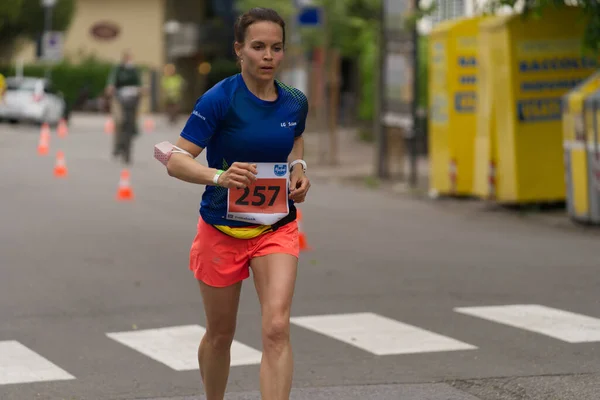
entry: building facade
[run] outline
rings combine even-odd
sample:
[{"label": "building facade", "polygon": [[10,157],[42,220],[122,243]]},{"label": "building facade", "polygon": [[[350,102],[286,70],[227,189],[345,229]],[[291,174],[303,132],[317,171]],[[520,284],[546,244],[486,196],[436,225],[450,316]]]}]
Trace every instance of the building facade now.
[{"label": "building facade", "polygon": [[[428,34],[435,25],[443,21],[478,15],[484,12],[485,8],[490,2],[490,0],[420,0],[421,7],[428,7],[435,3],[435,10],[431,15],[420,20],[418,26],[421,34]],[[513,12],[511,8],[507,6],[495,11],[497,15]],[[516,7],[518,11],[523,5],[523,1],[518,1]]]},{"label": "building facade", "polygon": [[[199,64],[215,57],[226,57],[232,55],[231,44],[233,40],[232,27],[235,17],[232,0],[77,0],[75,14],[69,28],[64,37],[64,56],[73,62],[92,56],[102,60],[117,63],[125,49],[131,51],[135,62],[149,68],[158,78],[164,65],[168,63],[174,63],[188,84],[184,99],[184,108],[189,108],[204,89],[205,79],[199,71]],[[16,53],[14,58],[31,64],[37,60],[37,45],[33,42],[25,42]]]}]

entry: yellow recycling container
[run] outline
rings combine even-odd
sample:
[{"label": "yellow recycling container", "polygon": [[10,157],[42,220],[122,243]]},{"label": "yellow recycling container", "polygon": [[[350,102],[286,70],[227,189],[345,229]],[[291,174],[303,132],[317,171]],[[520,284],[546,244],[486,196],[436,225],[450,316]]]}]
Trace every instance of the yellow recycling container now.
[{"label": "yellow recycling container", "polygon": [[496,201],[500,203],[535,203],[564,201],[566,196],[565,174],[562,147],[562,120],[561,99],[564,94],[592,74],[597,66],[597,59],[584,56],[581,49],[585,21],[581,8],[566,7],[546,8],[541,18],[525,17],[518,15],[505,16],[482,22],[481,29],[487,31],[494,69],[494,97],[497,162],[496,169]]},{"label": "yellow recycling container", "polygon": [[567,212],[572,219],[584,222],[600,223],[600,161],[600,147],[598,143],[598,113],[600,109],[600,82],[600,72],[593,75],[563,97],[563,137],[565,172],[567,196]]},{"label": "yellow recycling container", "polygon": [[430,173],[430,191],[436,195],[472,196],[473,182],[474,144],[476,116],[475,117],[477,74],[477,35],[479,22],[486,17],[479,16],[442,22],[435,27],[429,38],[429,80],[428,84],[429,96],[428,130]]},{"label": "yellow recycling container", "polygon": [[584,112],[586,116],[586,134],[588,170],[589,214],[589,218],[588,222],[595,224],[600,224],[600,91],[596,91],[595,93],[587,98],[584,107]]},{"label": "yellow recycling container", "polygon": [[497,73],[497,67],[493,59],[494,55],[490,47],[490,31],[481,28],[481,21],[478,35],[477,72],[477,85],[476,130],[474,142],[474,158],[473,195],[483,199],[494,199],[496,194],[496,168],[497,159],[495,119],[494,92],[494,77]]}]

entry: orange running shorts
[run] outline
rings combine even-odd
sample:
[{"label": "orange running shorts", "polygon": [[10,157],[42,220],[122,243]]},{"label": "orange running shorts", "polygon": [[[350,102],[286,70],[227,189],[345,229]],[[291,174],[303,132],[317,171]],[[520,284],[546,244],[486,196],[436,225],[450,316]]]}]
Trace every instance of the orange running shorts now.
[{"label": "orange running shorts", "polygon": [[240,239],[232,237],[218,230],[204,221],[200,215],[198,222],[196,235],[191,246],[189,268],[194,274],[195,278],[210,286],[217,287],[226,287],[234,284],[249,277],[250,262],[253,258],[276,253],[289,254],[299,258],[299,236],[297,220],[282,226],[274,232],[268,232],[251,239]]}]

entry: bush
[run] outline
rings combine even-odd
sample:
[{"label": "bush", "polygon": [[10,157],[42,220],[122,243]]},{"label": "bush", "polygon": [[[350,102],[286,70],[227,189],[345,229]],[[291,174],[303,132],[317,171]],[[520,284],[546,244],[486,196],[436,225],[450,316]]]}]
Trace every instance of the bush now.
[{"label": "bush", "polygon": [[[69,109],[71,108],[79,96],[82,89],[87,85],[88,93],[89,98],[94,98],[102,94],[106,86],[107,79],[113,64],[106,62],[97,60],[93,58],[89,58],[81,63],[73,64],[65,61],[50,67],[52,81],[56,89],[63,94]],[[46,72],[46,66],[39,64],[24,65],[23,72],[24,76],[40,77],[44,77]],[[15,65],[3,66],[0,65],[0,72],[5,76],[15,76]]]},{"label": "bush", "polygon": [[207,77],[207,90],[222,80],[228,77],[236,74],[240,72],[240,69],[237,64],[235,60],[224,58],[217,58],[211,61],[211,69]]},{"label": "bush", "polygon": [[373,25],[361,32],[361,36],[356,39],[362,43],[362,51],[357,55],[358,59],[360,79],[361,83],[358,110],[358,116],[361,121],[372,121],[374,117],[376,100],[375,102],[376,69],[379,65],[378,60],[378,51],[376,42],[377,34],[377,27]]}]

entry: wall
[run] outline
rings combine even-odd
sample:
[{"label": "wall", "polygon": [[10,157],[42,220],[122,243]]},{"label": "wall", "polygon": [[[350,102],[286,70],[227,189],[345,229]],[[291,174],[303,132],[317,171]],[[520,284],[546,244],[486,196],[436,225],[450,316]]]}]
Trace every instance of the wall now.
[{"label": "wall", "polygon": [[[137,62],[153,68],[160,68],[164,61],[164,37],[163,33],[164,13],[164,0],[80,0],[78,3],[77,14],[67,34],[65,45],[66,51],[75,55],[79,53],[92,53],[101,58],[116,61],[120,58],[121,52],[126,48],[131,49]],[[110,40],[98,40],[91,35],[90,29],[96,22],[109,21],[118,25],[121,30],[117,38]]]},{"label": "wall", "polygon": [[[126,48],[131,49],[137,62],[153,68],[160,68],[164,62],[164,38],[163,31],[165,0],[78,0],[74,18],[65,38],[65,55],[76,59],[82,56],[93,54],[100,58],[112,61],[118,61],[122,52]],[[116,24],[120,29],[119,35],[115,38],[110,40],[99,40],[89,32],[93,25],[101,21],[106,21]],[[35,61],[35,46],[30,43],[22,47],[15,58],[22,58],[27,62]]]}]

